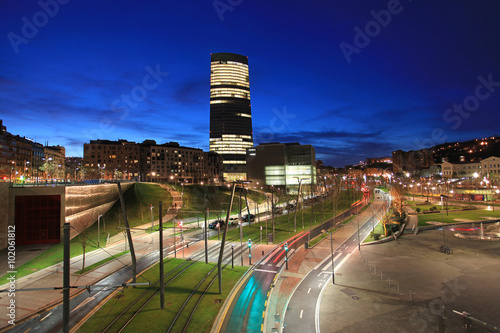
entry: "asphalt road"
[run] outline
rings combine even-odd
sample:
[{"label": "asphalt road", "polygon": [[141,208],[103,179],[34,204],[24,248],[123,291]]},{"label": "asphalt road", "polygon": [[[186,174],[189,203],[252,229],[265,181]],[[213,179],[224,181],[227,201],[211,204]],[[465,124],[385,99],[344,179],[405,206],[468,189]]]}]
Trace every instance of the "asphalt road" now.
[{"label": "asphalt road", "polygon": [[[332,256],[329,255],[306,275],[295,290],[289,301],[288,306],[283,319],[284,325],[283,332],[289,333],[294,332],[302,333],[307,332],[315,332],[319,333],[319,308],[322,293],[327,283],[331,283],[332,271]],[[339,269],[352,253],[358,249],[358,232],[356,231],[334,251],[334,268]],[[373,210],[367,210],[355,219],[359,219],[359,239],[361,243],[370,233],[373,229],[373,223],[378,223],[379,215],[375,214]],[[376,195],[373,205],[375,211],[383,208],[383,202],[387,200],[389,195],[381,193]]]}]

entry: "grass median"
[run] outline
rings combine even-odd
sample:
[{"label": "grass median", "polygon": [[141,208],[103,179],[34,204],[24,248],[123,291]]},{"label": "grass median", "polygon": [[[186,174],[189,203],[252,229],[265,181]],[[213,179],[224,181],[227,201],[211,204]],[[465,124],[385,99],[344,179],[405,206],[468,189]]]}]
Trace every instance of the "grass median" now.
[{"label": "grass median", "polygon": [[[315,227],[332,218],[333,214],[332,201],[324,201],[297,211],[296,222],[294,223],[294,218],[295,214],[293,210],[287,214],[279,215],[275,215],[274,220],[275,237],[274,244],[280,243],[301,232]],[[273,234],[273,225],[271,219],[259,222],[258,218],[249,226],[245,226],[242,231],[244,241],[251,239],[253,243],[260,243],[260,238],[262,232],[262,241],[266,243],[266,234]],[[352,203],[362,198],[362,194],[358,192],[349,193],[345,190],[342,194],[335,211],[335,215],[344,211],[350,208]],[[227,231],[227,236],[229,241],[233,240],[240,239],[240,230],[238,226]],[[217,236],[212,236],[211,239],[217,239]],[[294,224],[296,227],[296,231],[294,231]]]},{"label": "grass median", "polygon": [[[135,318],[126,330],[133,332],[156,332],[165,331],[170,325],[188,297],[200,282],[217,264],[196,262],[177,278],[167,283],[175,273],[180,272],[180,266],[189,263],[181,259],[168,258],[164,262],[164,273],[174,272],[165,279],[165,309],[160,309],[160,294],[156,294],[151,301]],[[195,332],[210,332],[214,321],[226,298],[233,287],[249,267],[236,266],[232,269],[228,265],[222,272],[222,279],[223,283],[222,294],[218,294],[218,285],[217,280],[210,287],[198,307],[188,327],[188,331]],[[150,295],[159,290],[158,286],[140,286],[135,288],[129,287],[116,294],[81,327],[79,332],[94,332],[101,331],[105,328],[133,301],[140,297],[142,293],[151,288]],[[159,265],[155,265],[138,278],[136,282],[158,282]],[[183,311],[178,318],[178,323],[173,328],[174,333],[181,331],[192,311]],[[217,270],[216,268],[203,285],[199,289],[205,289]],[[129,316],[119,321],[117,327],[121,327]],[[189,303],[184,310],[192,310],[194,303]],[[194,298],[198,299],[202,291],[197,291]],[[131,314],[136,309],[129,309]]]}]

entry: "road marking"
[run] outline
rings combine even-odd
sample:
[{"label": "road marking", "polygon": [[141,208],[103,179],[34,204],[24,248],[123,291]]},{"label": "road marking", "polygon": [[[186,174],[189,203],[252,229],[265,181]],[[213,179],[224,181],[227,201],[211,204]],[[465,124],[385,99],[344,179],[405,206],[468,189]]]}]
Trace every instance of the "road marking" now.
[{"label": "road marking", "polygon": [[83,302],[82,302],[75,308],[71,311],[71,313],[83,306],[95,299],[95,296],[94,296],[86,298]]},{"label": "road marking", "polygon": [[[330,260],[328,264],[322,269],[325,270],[330,269],[328,268],[332,265],[332,261]],[[334,257],[333,261],[337,260],[342,254],[343,253],[338,253],[340,254],[336,254],[338,255]]]},{"label": "road marking", "polygon": [[311,290],[311,288],[309,288],[307,292],[309,294]]},{"label": "road marking", "polygon": [[276,271],[261,269],[254,269],[254,271],[264,272],[273,273],[277,273]]},{"label": "road marking", "polygon": [[300,319],[302,319],[303,312],[303,308],[300,313]]},{"label": "road marking", "polygon": [[40,322],[44,320],[52,314],[53,313],[50,313],[48,314],[41,319],[40,318]]},{"label": "road marking", "polygon": [[321,282],[318,287],[321,288],[322,284]]}]

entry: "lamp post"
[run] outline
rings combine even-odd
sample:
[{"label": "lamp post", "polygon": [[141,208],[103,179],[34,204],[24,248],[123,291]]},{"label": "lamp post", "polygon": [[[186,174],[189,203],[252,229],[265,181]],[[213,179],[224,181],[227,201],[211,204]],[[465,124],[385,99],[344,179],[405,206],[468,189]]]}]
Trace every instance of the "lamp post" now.
[{"label": "lamp post", "polygon": [[440,197],[441,201],[441,205],[442,209],[441,208],[442,214],[442,221],[443,237],[443,246],[445,246],[445,228],[444,221],[443,206],[444,208],[443,203],[443,198],[447,196],[444,195],[441,195]]},{"label": "lamp post", "polygon": [[97,244],[99,248],[100,246],[100,219],[102,215],[98,215],[98,240]]},{"label": "lamp post", "polygon": [[231,260],[232,268],[234,268],[234,246],[232,243],[231,248]]},{"label": "lamp post", "polygon": [[285,251],[285,256],[286,270],[288,270],[288,244],[286,241],[284,245]]},{"label": "lamp post", "polygon": [[152,222],[151,228],[151,232],[153,232],[154,219],[154,215],[153,210],[154,206],[151,204],[150,208],[151,214],[151,224]]}]

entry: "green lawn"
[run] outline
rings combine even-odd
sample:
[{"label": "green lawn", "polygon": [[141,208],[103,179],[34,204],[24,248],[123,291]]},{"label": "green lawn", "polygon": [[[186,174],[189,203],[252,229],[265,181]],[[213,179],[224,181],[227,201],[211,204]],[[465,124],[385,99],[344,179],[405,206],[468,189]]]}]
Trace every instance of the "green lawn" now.
[{"label": "green lawn", "polygon": [[[124,192],[124,199],[126,204],[129,223],[131,227],[146,223],[150,221],[150,204],[162,200],[165,208],[171,204],[172,199],[169,193],[158,185],[152,184],[135,183]],[[63,261],[63,242],[53,246],[43,253],[17,268],[17,277],[18,279],[41,269],[46,268]],[[101,219],[100,245],[104,246],[108,233],[112,236],[123,231],[116,228],[119,226],[124,227],[120,202],[119,199]],[[86,253],[97,249],[97,220],[93,225],[86,230],[83,234],[72,239],[70,247],[70,255],[73,257],[83,254],[83,249],[82,244],[84,243]],[[0,284],[6,283],[7,275],[0,278]],[[104,223],[106,227],[104,230]]]},{"label": "green lawn", "polygon": [[[207,263],[197,262],[172,282],[167,284],[173,274],[165,279],[165,309],[160,309],[160,297],[159,292],[133,321],[128,327],[126,331],[135,332],[155,332],[166,331],[180,308],[191,292],[203,277],[207,275],[212,268],[216,267],[216,263]],[[210,332],[214,321],[227,296],[238,280],[246,271],[248,267],[237,266],[233,268],[226,266],[222,273],[222,279],[223,283],[222,294],[218,294],[218,284],[217,280],[213,283],[198,308],[188,328],[188,332]],[[119,293],[111,299],[100,309],[80,328],[79,332],[100,332],[120,313],[134,300],[147,290],[149,286],[140,286],[134,288],[130,287]],[[159,265],[154,266],[143,274],[136,282],[154,282],[158,281]],[[171,258],[164,261],[164,273],[173,272],[177,273],[181,270],[176,268],[185,262],[184,260]],[[182,313],[178,320],[178,324],[173,327],[173,332],[181,332],[189,313]],[[151,295],[158,290],[157,286],[147,293]],[[190,310],[193,306],[191,301],[184,310]],[[199,289],[204,289],[208,285],[208,281],[201,285]],[[216,268],[207,281],[215,276]],[[119,322],[121,328],[125,320]],[[139,305],[129,310],[134,311]],[[200,293],[195,293],[196,299]],[[118,331],[116,327],[111,331]]]},{"label": "green lawn", "polygon": [[[297,211],[297,215],[296,222],[297,232],[294,232],[294,210],[287,214],[276,216],[274,220],[276,238],[274,242],[276,244],[284,241],[294,235],[319,225],[323,222],[333,217],[333,209],[332,200],[314,204],[314,215],[312,206]],[[263,242],[266,242],[266,229],[268,234],[272,234],[273,230],[272,220],[263,221],[259,223],[257,218],[256,221],[251,223],[251,226],[247,226],[243,227],[243,239],[247,240],[250,239],[255,243],[260,243],[260,227],[262,227]],[[335,215],[348,209],[352,203],[362,198],[362,193],[350,193],[347,191],[343,191],[335,211]],[[240,232],[238,227],[228,230],[227,235],[229,241],[240,239]],[[217,239],[217,236],[214,236],[210,239]]]},{"label": "green lawn", "polygon": [[375,239],[373,236],[374,233],[380,235],[380,238],[386,237],[383,235],[385,234],[383,224],[381,223],[377,223],[379,224],[375,225],[375,229],[373,233],[372,231],[368,237],[367,237],[363,243],[371,242],[375,240]]},{"label": "green lawn", "polygon": [[[179,193],[183,193],[182,197],[183,201],[183,207],[177,217],[177,219],[181,219],[199,216],[200,221],[205,218],[203,214],[205,207],[205,198],[208,199],[206,203],[210,213],[208,218],[211,219],[219,217],[221,209],[227,212],[229,207],[230,195],[231,195],[230,188],[219,186],[204,186],[200,185],[178,186],[177,184],[176,189]],[[233,203],[232,214],[237,214],[239,210],[239,202],[240,194],[237,187]],[[241,194],[241,204],[242,210],[247,207],[243,191]]]},{"label": "green lawn", "polygon": [[474,221],[478,221],[487,220],[490,218],[500,218],[500,211],[495,211],[495,212],[482,209],[478,209],[476,210],[472,210],[456,212],[450,212],[447,216],[445,211],[444,214],[438,213],[428,214],[422,215],[418,215],[419,222],[419,226],[424,226],[433,225],[425,222],[432,221],[442,223],[444,218],[444,223],[455,223],[460,222],[461,219]]}]

